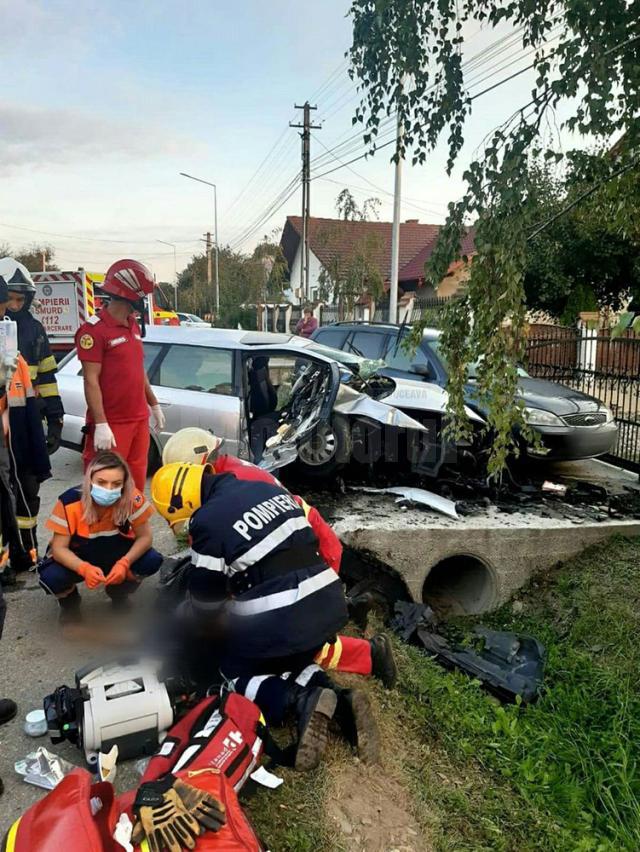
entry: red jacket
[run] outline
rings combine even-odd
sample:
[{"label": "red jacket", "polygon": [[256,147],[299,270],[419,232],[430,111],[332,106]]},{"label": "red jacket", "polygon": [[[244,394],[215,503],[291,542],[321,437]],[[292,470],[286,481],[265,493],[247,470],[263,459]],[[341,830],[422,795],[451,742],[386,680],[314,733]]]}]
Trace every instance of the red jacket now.
[{"label": "red jacket", "polygon": [[[322,517],[317,509],[308,505],[302,497],[294,494],[294,498],[303,509],[310,525],[318,541],[320,555],[329,567],[339,573],[342,551],[342,544],[330,526]],[[250,481],[261,481],[273,484],[279,484],[277,479],[273,475],[251,463],[228,455],[220,455],[213,464],[216,473],[231,473],[239,479]]]}]

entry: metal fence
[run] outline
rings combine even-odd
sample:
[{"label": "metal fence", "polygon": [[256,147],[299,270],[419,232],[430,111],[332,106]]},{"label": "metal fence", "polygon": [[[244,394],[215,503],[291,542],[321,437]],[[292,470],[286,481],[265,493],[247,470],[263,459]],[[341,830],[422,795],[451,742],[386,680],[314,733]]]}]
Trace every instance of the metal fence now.
[{"label": "metal fence", "polygon": [[589,332],[555,326],[536,326],[531,329],[527,347],[527,369],[531,376],[555,381],[596,397],[612,409],[619,427],[619,437],[610,457],[611,461],[627,468],[640,471],[640,338],[630,333],[613,340],[608,329]]},{"label": "metal fence", "polygon": [[[439,328],[441,324],[441,317],[443,308],[451,297],[434,297],[428,299],[416,300],[405,322],[413,323],[424,319],[427,326]],[[344,316],[341,316],[339,307],[335,305],[324,305],[321,309],[320,325],[327,325],[339,321],[352,321],[362,319],[363,310],[361,306],[357,306],[354,312],[355,316],[343,311]],[[388,303],[377,303],[372,322],[388,322]],[[399,313],[402,318],[405,312],[401,306]]]}]

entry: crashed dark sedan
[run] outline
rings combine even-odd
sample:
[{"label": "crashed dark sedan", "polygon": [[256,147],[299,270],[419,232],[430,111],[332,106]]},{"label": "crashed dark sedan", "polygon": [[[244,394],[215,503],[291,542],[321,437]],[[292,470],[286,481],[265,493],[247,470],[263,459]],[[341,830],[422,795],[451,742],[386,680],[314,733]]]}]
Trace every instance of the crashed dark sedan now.
[{"label": "crashed dark sedan", "polygon": [[[521,368],[519,384],[520,397],[524,403],[527,422],[538,433],[540,440],[536,445],[522,446],[527,456],[554,460],[578,460],[604,455],[611,451],[617,441],[618,429],[611,410],[597,398],[556,382],[531,377]],[[440,332],[436,329],[425,329],[420,346],[411,355],[402,344],[411,327],[388,324],[337,323],[317,329],[313,336],[316,341],[371,358],[381,358],[385,363],[379,373],[392,377],[419,379],[445,387],[448,379],[448,369],[439,344]],[[465,402],[481,416],[486,416],[486,412],[478,402],[474,377],[474,366],[471,364]]]}]

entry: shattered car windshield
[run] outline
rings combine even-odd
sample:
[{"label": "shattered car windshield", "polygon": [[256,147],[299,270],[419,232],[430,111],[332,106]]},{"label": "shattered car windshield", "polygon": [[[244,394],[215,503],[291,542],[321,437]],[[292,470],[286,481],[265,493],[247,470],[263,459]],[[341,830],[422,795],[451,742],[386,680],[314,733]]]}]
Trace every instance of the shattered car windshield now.
[{"label": "shattered car windshield", "polygon": [[333,359],[356,370],[365,380],[378,372],[387,365],[383,359],[367,359],[355,354],[332,348],[319,343],[313,342],[308,348],[320,354]]}]

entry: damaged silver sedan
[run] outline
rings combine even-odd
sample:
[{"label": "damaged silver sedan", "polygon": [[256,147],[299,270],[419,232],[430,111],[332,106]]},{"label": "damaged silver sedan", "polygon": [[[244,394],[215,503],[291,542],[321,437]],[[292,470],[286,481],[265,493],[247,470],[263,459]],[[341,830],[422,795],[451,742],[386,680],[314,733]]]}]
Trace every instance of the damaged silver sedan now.
[{"label": "damaged silver sedan", "polygon": [[[225,438],[228,451],[272,470],[295,462],[306,473],[324,478],[354,460],[369,463],[381,456],[387,459],[396,455],[414,464],[432,451],[433,438],[424,422],[425,415],[442,416],[447,396],[441,389],[408,389],[387,378],[360,375],[359,370],[342,363],[310,341],[290,335],[237,330],[151,326],[144,341],[146,372],[167,419],[163,433],[152,435],[150,466],[158,464],[165,441],[184,426],[201,426]],[[77,449],[82,447],[85,404],[80,361],[73,352],[59,365],[58,382],[66,410],[62,443]]]}]

